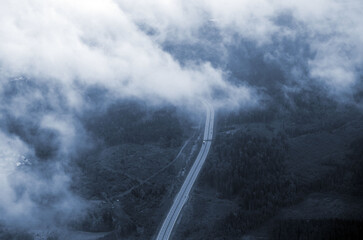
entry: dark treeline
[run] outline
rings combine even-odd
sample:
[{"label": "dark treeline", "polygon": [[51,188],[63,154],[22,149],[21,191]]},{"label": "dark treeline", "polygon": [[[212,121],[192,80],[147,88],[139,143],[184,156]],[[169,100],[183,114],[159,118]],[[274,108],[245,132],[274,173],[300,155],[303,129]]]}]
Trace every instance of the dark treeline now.
[{"label": "dark treeline", "polygon": [[[206,167],[206,176],[210,185],[214,187],[224,195],[228,197],[237,195],[245,196],[250,194],[245,191],[246,187],[257,195],[263,192],[268,192],[273,191],[280,187],[287,182],[284,172],[285,151],[288,149],[282,134],[277,138],[270,139],[260,136],[247,134],[240,131],[233,134],[218,135],[214,148],[213,161],[208,162],[209,167]],[[254,208],[252,204],[249,208]]]},{"label": "dark treeline", "polygon": [[273,226],[273,230],[270,237],[274,240],[343,240],[358,240],[362,239],[363,233],[363,221],[361,220],[330,219],[315,219],[311,220],[297,219],[288,219],[286,220],[280,220],[275,222]]},{"label": "dark treeline", "polygon": [[276,137],[271,139],[256,135],[250,135],[240,131],[233,134],[228,134],[218,135],[211,160],[206,165],[204,179],[206,183],[215,188],[220,193],[222,197],[236,199],[240,207],[239,212],[234,212],[217,224],[218,231],[217,235],[224,236],[237,236],[244,233],[260,224],[275,213],[279,207],[286,205],[295,201],[297,188],[293,177],[285,172],[285,162],[287,146],[285,140],[285,136],[281,134]]},{"label": "dark treeline", "polygon": [[348,155],[347,154],[347,158],[350,162],[350,168],[352,172],[351,179],[352,185],[354,186],[352,189],[352,194],[355,195],[359,196],[363,196],[363,137],[361,137],[353,142],[350,146],[350,151]]},{"label": "dark treeline", "polygon": [[[330,165],[332,171],[311,182],[302,182],[296,177],[288,172],[285,164],[288,160],[288,147],[289,135],[285,133],[280,133],[270,137],[256,133],[240,130],[235,132],[229,131],[217,135],[212,154],[204,169],[203,182],[215,188],[221,198],[229,198],[239,204],[239,209],[231,213],[224,218],[216,222],[211,236],[232,239],[247,233],[259,226],[277,213],[280,208],[295,204],[309,193],[327,191],[362,196],[363,190],[363,147],[363,138],[356,139],[351,145],[344,159],[344,165],[336,164]],[[280,228],[291,228],[280,233],[279,238],[274,235],[273,239],[360,239],[356,236],[362,236],[362,231],[357,232],[357,227],[361,228],[362,222],[357,222],[345,220],[334,220],[329,218],[325,220],[316,220],[309,222],[302,220],[280,222]],[[334,234],[330,235],[326,233],[328,227]],[[355,231],[357,235],[349,235],[350,230]],[[302,234],[300,238],[295,234]],[[354,226],[348,227],[351,222]],[[349,238],[341,238],[345,235]]]},{"label": "dark treeline", "polygon": [[72,168],[74,179],[72,187],[78,194],[85,198],[94,200],[91,206],[87,209],[84,217],[71,225],[73,229],[92,232],[107,232],[112,231],[115,236],[110,239],[120,239],[137,233],[137,226],[147,229],[151,228],[151,222],[141,224],[139,219],[140,207],[156,209],[153,213],[147,213],[148,218],[154,216],[160,202],[167,190],[168,173],[164,172],[156,177],[163,179],[153,182],[141,183],[171,161],[175,157],[176,151],[191,130],[191,120],[183,113],[172,106],[166,106],[150,107],[143,103],[131,100],[114,103],[106,107],[102,105],[95,112],[86,112],[80,117],[88,134],[96,146],[73,162]]},{"label": "dark treeline", "polygon": [[9,229],[4,227],[0,225],[0,239],[3,240],[34,240],[34,237],[29,233],[17,229],[13,229],[9,230]]},{"label": "dark treeline", "polygon": [[[321,96],[318,89],[313,88],[309,90],[304,90],[298,93],[286,93],[286,98],[277,98],[270,101],[261,102],[263,107],[254,109],[244,110],[227,114],[221,117],[221,123],[222,127],[230,127],[236,124],[261,123],[269,124],[274,121],[277,121],[282,124],[283,131],[289,136],[294,137],[304,134],[318,131],[335,129],[345,122],[341,119],[345,117],[343,111],[340,115],[336,114],[338,110],[341,111],[338,104],[325,96]],[[303,129],[300,127],[304,124],[310,124],[313,123],[316,129]],[[356,109],[345,105],[344,110],[346,112],[350,111],[350,114],[355,113]]]},{"label": "dark treeline", "polygon": [[112,146],[124,143],[133,143],[137,144],[154,143],[158,143],[163,146],[168,147],[174,147],[180,145],[183,134],[180,116],[176,113],[176,109],[171,107],[165,107],[151,110],[136,102],[127,102],[125,103],[113,104],[104,112],[90,114],[90,117],[85,117],[86,128],[97,137],[103,139],[108,146]]}]

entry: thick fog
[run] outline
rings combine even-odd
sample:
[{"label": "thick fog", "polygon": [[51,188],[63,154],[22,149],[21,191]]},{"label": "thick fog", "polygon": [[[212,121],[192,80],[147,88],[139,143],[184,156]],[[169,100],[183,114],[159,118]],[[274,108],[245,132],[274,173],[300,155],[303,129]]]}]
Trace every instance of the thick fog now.
[{"label": "thick fog", "polygon": [[[0,219],[4,224],[43,227],[47,225],[71,220],[85,205],[81,198],[69,191],[70,179],[67,168],[68,163],[93,146],[94,141],[83,125],[81,116],[86,112],[98,111],[112,102],[130,98],[152,105],[171,104],[178,107],[199,105],[201,100],[210,101],[217,108],[235,109],[239,107],[254,107],[263,99],[270,98],[269,91],[294,91],[314,85],[320,86],[322,93],[338,101],[346,101],[359,105],[355,97],[362,92],[363,34],[363,5],[361,1],[340,1],[326,0],[304,1],[214,1],[195,0],[191,1],[129,1],[107,0],[82,1],[59,0],[43,1],[35,0],[21,1],[0,1],[0,184],[2,192],[0,196]],[[260,85],[252,79],[247,79],[248,73],[259,71],[260,64],[250,65],[251,58],[259,59],[280,69],[284,76],[284,82],[270,76],[271,85]],[[100,96],[96,101],[89,96],[93,90]],[[30,167],[33,161],[40,162],[41,169]],[[242,69],[239,76],[232,74],[235,69]]]}]

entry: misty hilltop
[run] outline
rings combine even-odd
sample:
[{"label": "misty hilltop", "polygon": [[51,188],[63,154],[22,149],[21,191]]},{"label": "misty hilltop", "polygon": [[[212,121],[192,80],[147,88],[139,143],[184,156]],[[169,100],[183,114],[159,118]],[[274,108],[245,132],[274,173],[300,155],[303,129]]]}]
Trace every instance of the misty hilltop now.
[{"label": "misty hilltop", "polygon": [[114,240],[120,239],[360,239],[363,235],[363,68],[363,2],[354,0],[277,1],[197,0],[155,1],[87,0],[17,1],[0,1],[0,239]]}]

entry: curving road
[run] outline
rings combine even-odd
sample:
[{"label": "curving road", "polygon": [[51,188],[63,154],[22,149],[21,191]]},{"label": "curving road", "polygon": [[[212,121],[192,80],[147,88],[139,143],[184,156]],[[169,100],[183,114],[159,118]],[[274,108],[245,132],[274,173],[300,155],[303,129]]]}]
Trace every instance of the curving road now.
[{"label": "curving road", "polygon": [[199,153],[188,174],[180,190],[174,200],[173,204],[170,209],[157,236],[156,240],[168,240],[171,234],[179,215],[189,196],[189,194],[207,157],[210,148],[213,135],[214,117],[214,110],[210,104],[205,102],[204,104],[207,110],[207,114],[204,133],[203,142]]}]

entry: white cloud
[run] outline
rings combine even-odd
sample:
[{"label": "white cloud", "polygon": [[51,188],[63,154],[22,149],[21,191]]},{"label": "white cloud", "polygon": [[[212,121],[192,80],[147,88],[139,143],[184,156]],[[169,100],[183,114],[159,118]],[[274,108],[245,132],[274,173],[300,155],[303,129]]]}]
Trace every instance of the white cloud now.
[{"label": "white cloud", "polygon": [[[332,88],[344,87],[349,90],[357,80],[354,70],[362,64],[363,42],[361,18],[363,6],[360,1],[340,1],[328,0],[306,1],[238,1],[232,0],[220,1],[214,0],[180,1],[119,1],[115,0],[73,1],[54,0],[50,1],[30,0],[26,1],[1,1],[0,6],[0,56],[1,72],[3,76],[12,76],[25,75],[41,81],[60,83],[71,104],[76,105],[81,101],[77,93],[75,81],[87,85],[98,84],[112,90],[117,97],[134,96],[153,99],[157,98],[175,103],[198,97],[209,98],[213,87],[228,88],[220,71],[204,64],[190,68],[181,66],[167,53],[160,48],[160,43],[166,40],[186,42],[195,40],[199,28],[213,19],[213,24],[220,30],[226,42],[234,33],[263,45],[271,42],[271,36],[296,37],[296,32],[305,31],[312,50],[316,52],[316,57],[310,61],[311,76],[321,80]],[[291,29],[278,25],[273,21],[276,16],[288,11],[303,28]],[[154,29],[155,35],[148,35],[140,30],[139,26],[146,26]],[[246,89],[240,88],[242,97],[238,101],[248,101],[248,96],[242,96]]]},{"label": "white cloud", "polygon": [[[145,1],[118,1],[119,5],[128,15],[134,21],[141,24],[146,23],[156,30],[157,35],[155,39],[162,42],[166,39],[177,41],[193,41],[198,29],[212,19],[215,26],[221,30],[224,41],[229,41],[232,34],[237,34],[243,38],[251,40],[261,45],[271,43],[272,36],[294,38],[303,31],[312,51],[316,52],[316,57],[311,60],[309,65],[311,76],[324,84],[334,92],[342,92],[347,93],[352,92],[355,84],[360,80],[355,70],[363,64],[363,24],[362,20],[363,12],[363,2],[355,0],[346,1],[336,0],[290,1],[247,0],[241,1],[232,0],[220,1],[216,0],[172,1]],[[296,28],[286,28],[275,23],[274,19],[281,14],[290,13],[297,23]]]},{"label": "white cloud", "polygon": [[[74,87],[76,82],[86,85],[98,84],[107,88],[119,97],[136,96],[142,98],[158,98],[171,102],[176,103],[186,99],[208,98],[212,87],[227,87],[219,70],[212,68],[209,64],[204,64],[190,68],[182,67],[167,53],[162,50],[152,39],[138,28],[129,16],[111,0],[105,1],[98,0],[92,1],[42,1],[30,0],[25,3],[21,1],[1,2],[0,36],[4,36],[0,41],[0,61],[2,70],[8,76],[25,75],[39,82],[54,82],[64,89],[70,103],[79,104]],[[180,24],[184,18],[177,14],[171,14],[180,7],[170,3],[162,9],[164,15],[167,10],[171,12],[166,18],[175,16],[176,20]],[[242,88],[241,93],[247,90]],[[245,99],[242,95],[240,101]]]},{"label": "white cloud", "polygon": [[0,186],[1,190],[0,199],[0,221],[4,221],[9,224],[22,225],[22,227],[31,226],[37,226],[44,225],[42,221],[48,221],[47,224],[51,224],[51,221],[57,217],[52,208],[46,209],[38,206],[34,201],[46,201],[48,196],[60,196],[59,201],[52,205],[57,209],[64,211],[64,216],[70,217],[70,215],[78,212],[81,206],[81,201],[72,195],[67,189],[69,177],[63,173],[59,171],[50,179],[46,181],[40,178],[35,174],[29,171],[17,171],[17,168],[21,168],[22,164],[30,164],[26,156],[32,155],[32,150],[27,147],[21,140],[15,137],[10,137],[0,131]]}]

